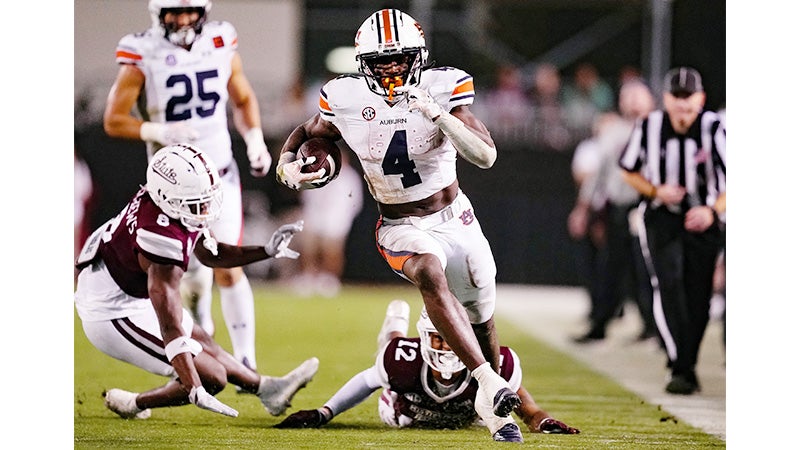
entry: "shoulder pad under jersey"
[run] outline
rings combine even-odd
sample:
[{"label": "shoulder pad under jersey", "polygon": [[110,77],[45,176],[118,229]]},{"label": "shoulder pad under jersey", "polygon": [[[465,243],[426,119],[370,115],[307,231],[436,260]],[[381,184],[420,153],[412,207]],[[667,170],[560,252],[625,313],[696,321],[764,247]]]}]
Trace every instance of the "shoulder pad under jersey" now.
[{"label": "shoulder pad under jersey", "polygon": [[473,81],[473,77],[462,69],[446,66],[429,69],[424,71],[421,76],[420,87],[428,91],[433,98],[441,105],[446,105],[448,111],[457,106],[470,105],[474,102],[475,93]]},{"label": "shoulder pad under jersey", "polygon": [[212,39],[215,47],[228,47],[233,50],[238,49],[238,36],[235,28],[230,22],[216,20],[207,22],[203,27],[202,36],[206,36]]}]

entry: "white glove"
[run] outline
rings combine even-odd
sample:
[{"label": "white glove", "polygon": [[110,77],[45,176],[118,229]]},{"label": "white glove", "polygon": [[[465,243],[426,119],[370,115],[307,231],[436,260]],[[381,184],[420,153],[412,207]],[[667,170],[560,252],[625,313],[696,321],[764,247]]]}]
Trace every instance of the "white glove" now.
[{"label": "white glove", "polygon": [[238,411],[226,405],[207,392],[203,386],[194,386],[189,393],[189,401],[200,408],[232,417],[238,417]]},{"label": "white glove", "polygon": [[302,167],[313,163],[317,158],[311,157],[296,159],[296,154],[289,152],[283,152],[280,156],[276,169],[276,177],[279,182],[294,190],[299,190],[315,188],[314,182],[318,183],[322,180],[324,180],[325,170],[321,168],[319,171],[310,173],[301,173]]},{"label": "white glove", "polygon": [[442,107],[434,101],[434,100],[427,91],[410,85],[396,87],[394,92],[405,94],[408,101],[408,105],[409,111],[419,110],[425,117],[433,121],[443,113]]},{"label": "white glove", "polygon": [[265,246],[265,250],[268,255],[274,258],[283,258],[296,259],[299,257],[299,253],[289,248],[288,247],[295,233],[302,231],[304,222],[300,220],[290,224],[281,225],[272,235],[269,241]]},{"label": "white glove", "polygon": [[250,164],[250,171],[253,176],[258,177],[262,177],[266,175],[272,163],[272,158],[264,141],[263,131],[259,128],[252,128],[243,136],[247,147],[247,154]]},{"label": "white glove", "polygon": [[144,122],[140,128],[140,138],[145,141],[152,141],[157,142],[163,145],[169,145],[173,144],[191,142],[199,137],[199,133],[185,122],[172,122],[166,123]]}]

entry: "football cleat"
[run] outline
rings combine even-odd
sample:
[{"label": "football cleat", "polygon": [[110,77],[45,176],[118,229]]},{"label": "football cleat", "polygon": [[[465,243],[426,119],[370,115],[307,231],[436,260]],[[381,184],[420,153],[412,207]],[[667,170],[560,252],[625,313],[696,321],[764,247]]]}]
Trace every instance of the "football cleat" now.
[{"label": "football cleat", "polygon": [[303,410],[293,413],[281,422],[273,427],[277,428],[318,428],[326,424],[328,421],[318,408],[313,410]]},{"label": "football cleat", "polygon": [[499,417],[508,417],[514,409],[521,405],[521,400],[517,394],[508,388],[502,388],[495,394],[493,402],[493,413]]},{"label": "football cleat", "polygon": [[407,335],[409,325],[410,307],[408,303],[403,300],[393,300],[387,307],[385,318],[381,329],[377,337],[378,349],[382,349],[389,341],[389,334],[393,332],[400,331],[403,335]]},{"label": "football cleat", "polygon": [[287,408],[291,406],[291,401],[296,392],[305,386],[311,380],[318,370],[319,364],[318,358],[312,357],[284,376],[278,377],[262,376],[257,394],[268,413],[274,416],[278,416],[283,414]]},{"label": "football cleat", "polygon": [[125,419],[148,419],[151,415],[151,411],[149,408],[143,410],[137,407],[136,400],[138,394],[114,388],[103,393],[104,403],[106,407],[120,416]]},{"label": "football cleat", "polygon": [[501,428],[492,435],[494,441],[503,442],[511,442],[520,443],[524,442],[519,426],[515,423],[507,423]]}]

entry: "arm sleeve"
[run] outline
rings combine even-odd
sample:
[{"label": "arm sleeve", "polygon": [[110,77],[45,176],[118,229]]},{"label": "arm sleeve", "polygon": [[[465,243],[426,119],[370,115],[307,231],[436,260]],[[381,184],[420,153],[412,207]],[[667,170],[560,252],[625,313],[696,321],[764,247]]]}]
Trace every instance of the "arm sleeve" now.
[{"label": "arm sleeve", "polygon": [[332,412],[334,416],[354,407],[368,398],[377,388],[381,386],[376,366],[372,366],[354,376],[339,389],[324,405],[328,407]]}]

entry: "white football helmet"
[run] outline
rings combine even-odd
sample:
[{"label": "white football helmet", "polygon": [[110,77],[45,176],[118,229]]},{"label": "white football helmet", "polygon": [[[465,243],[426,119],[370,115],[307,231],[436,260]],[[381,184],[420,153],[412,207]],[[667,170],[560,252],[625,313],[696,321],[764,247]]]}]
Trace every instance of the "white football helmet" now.
[{"label": "white football helmet", "polygon": [[[359,72],[366,76],[366,80],[370,89],[390,101],[395,101],[394,88],[403,85],[419,85],[422,70],[427,63],[428,55],[423,30],[416,20],[410,16],[396,9],[383,9],[374,13],[362,23],[355,36],[356,59],[359,64]],[[407,69],[398,75],[383,75],[376,70],[376,65],[390,63],[407,64]]]},{"label": "white football helmet", "polygon": [[[157,29],[172,43],[179,46],[190,46],[201,32],[203,26],[206,21],[212,5],[211,0],[150,0],[148,8],[151,16],[153,27]],[[175,25],[168,25],[164,23],[164,16],[168,10],[188,10],[191,9],[196,10],[199,14],[199,19],[191,25],[187,27],[179,28]]]},{"label": "white football helmet", "polygon": [[154,154],[148,165],[146,176],[146,188],[151,198],[167,216],[178,220],[191,231],[203,231],[220,216],[222,202],[222,193],[219,174],[215,165],[206,154],[189,144],[176,144],[164,147]]},{"label": "white football helmet", "polygon": [[441,373],[443,379],[450,379],[454,373],[458,373],[466,368],[464,364],[452,350],[444,350],[434,349],[431,344],[432,335],[440,335],[430,319],[424,306],[417,324],[417,330],[420,338],[421,348],[421,353],[424,361],[433,369]]}]

